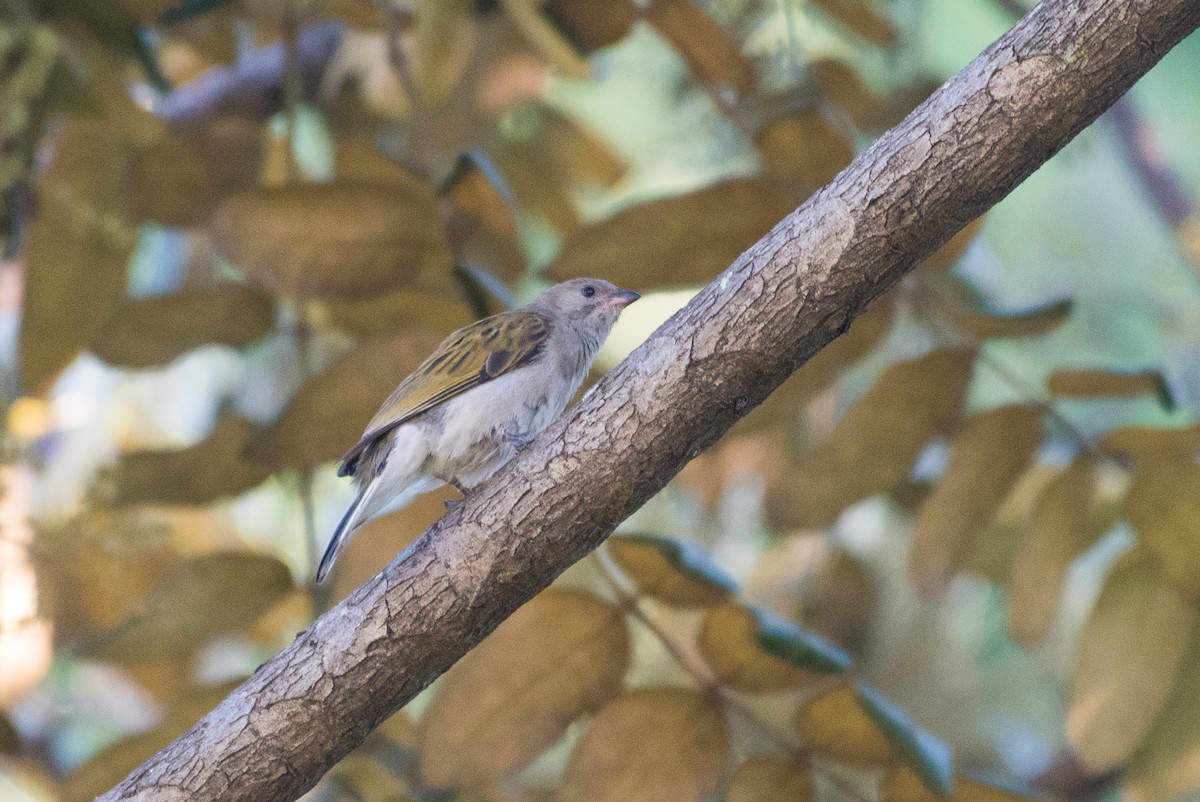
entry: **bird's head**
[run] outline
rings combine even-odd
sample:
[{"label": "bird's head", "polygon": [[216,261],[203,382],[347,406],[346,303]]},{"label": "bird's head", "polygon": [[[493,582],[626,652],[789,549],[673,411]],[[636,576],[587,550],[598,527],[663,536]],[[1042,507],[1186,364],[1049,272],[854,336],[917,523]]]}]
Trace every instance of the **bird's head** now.
[{"label": "bird's head", "polygon": [[606,280],[591,278],[577,278],[552,286],[539,295],[531,305],[568,318],[582,325],[594,327],[606,334],[615,322],[623,309],[640,297],[639,293],[623,289]]}]

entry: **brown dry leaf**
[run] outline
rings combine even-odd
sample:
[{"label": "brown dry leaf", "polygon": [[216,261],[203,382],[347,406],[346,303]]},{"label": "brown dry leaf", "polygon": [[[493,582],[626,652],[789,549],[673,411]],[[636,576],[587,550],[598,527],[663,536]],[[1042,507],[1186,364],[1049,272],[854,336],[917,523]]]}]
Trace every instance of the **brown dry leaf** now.
[{"label": "brown dry leaf", "polygon": [[459,157],[451,176],[443,183],[440,191],[442,195],[449,198],[459,210],[481,222],[493,231],[510,239],[515,239],[518,233],[511,195],[498,170],[481,151],[472,151]]},{"label": "brown dry leaf", "polygon": [[113,629],[88,638],[80,645],[79,654],[87,658],[134,665],[190,656],[215,637],[244,629],[294,589],[290,570],[277,558],[249,552],[219,552],[184,561],[173,568],[149,598],[145,613],[130,619]]},{"label": "brown dry leaf", "polygon": [[92,352],[111,365],[142,369],[166,365],[182,354],[204,345],[214,344],[240,348],[259,340],[271,331],[275,322],[275,304],[273,298],[260,290],[238,283],[225,283],[211,289],[182,291],[171,295],[129,300],[117,308],[105,326],[98,331],[90,346]]},{"label": "brown dry leaf", "polygon": [[247,458],[272,469],[318,465],[336,459],[358,440],[370,419],[399,382],[414,370],[438,345],[440,338],[430,332],[406,331],[361,344],[337,360],[298,391],[276,421],[253,437],[245,451]]},{"label": "brown dry leaf", "polygon": [[1072,369],[1055,371],[1047,378],[1047,388],[1051,394],[1066,397],[1110,397],[1129,398],[1143,396],[1154,396],[1160,399],[1168,409],[1173,408],[1174,402],[1161,372],[1154,370],[1127,372],[1099,369]]},{"label": "brown dry leaf", "polygon": [[854,654],[861,654],[872,643],[881,593],[875,577],[863,561],[844,549],[835,549],[815,567],[814,571],[805,579],[798,596],[799,619],[813,632]]},{"label": "brown dry leaf", "polygon": [[149,731],[124,738],[100,750],[74,771],[66,781],[62,798],[63,802],[89,802],[118,783],[140,764],[181,735],[229,694],[243,680],[235,680],[210,686],[194,688],[168,706],[158,724]]},{"label": "brown dry leaf", "polygon": [[38,182],[38,213],[30,229],[24,256],[24,293],[19,351],[21,378],[27,395],[41,394],[86,345],[125,295],[128,263],[136,243],[136,232],[119,210],[127,152],[116,132],[106,124],[86,118],[70,120],[57,138],[49,170]]},{"label": "brown dry leaf", "polygon": [[60,18],[56,24],[75,58],[79,59],[90,100],[127,141],[139,146],[149,146],[163,138],[168,130],[165,123],[144,109],[133,99],[123,73],[123,65],[111,49],[85,24],[77,19]]},{"label": "brown dry leaf", "polygon": [[1012,487],[1034,458],[1043,439],[1042,411],[1034,405],[1009,405],[972,416],[955,439],[946,468],[930,497],[922,507],[914,524],[909,563],[910,574],[919,590],[928,596],[940,592],[953,574],[961,569],[979,535],[984,531]]},{"label": "brown dry leaf", "polygon": [[610,0],[598,3],[593,0],[547,0],[542,11],[572,43],[582,54],[589,54],[595,50],[611,45],[624,38],[636,18],[636,11],[631,0]]},{"label": "brown dry leaf", "polygon": [[822,675],[799,668],[764,651],[759,642],[761,626],[756,617],[741,605],[730,603],[713,608],[706,614],[697,637],[697,645],[714,676],[721,684],[749,693],[765,693],[802,687]]},{"label": "brown dry leaf", "polygon": [[827,387],[849,366],[863,358],[883,340],[891,330],[895,312],[895,295],[889,294],[876,300],[854,320],[846,332],[823,348],[770,395],[766,401],[737,423],[731,432],[733,436],[776,426],[795,414],[797,407]]},{"label": "brown dry leaf", "polygon": [[256,427],[253,421],[231,414],[222,414],[209,435],[194,445],[183,449],[145,450],[123,455],[102,477],[96,492],[97,500],[119,506],[146,503],[179,504],[206,504],[221,498],[237,495],[257,486],[267,479],[272,471],[242,457],[242,452]]},{"label": "brown dry leaf", "polygon": [[405,285],[423,270],[449,270],[450,257],[440,216],[431,192],[418,193],[394,184],[347,183],[270,188],[234,196],[220,206],[209,225],[214,244],[222,254],[255,281],[279,296],[317,300],[358,300]]},{"label": "brown dry leaf", "polygon": [[740,45],[699,5],[691,0],[653,0],[645,11],[645,19],[672,45],[685,61],[696,81],[714,86],[719,91],[730,87],[739,94],[753,92],[755,81],[754,63],[742,55]]},{"label": "brown dry leaf", "polygon": [[1037,500],[1024,545],[1013,564],[1009,600],[1009,633],[1014,642],[1029,646],[1041,642],[1049,632],[1057,614],[1062,588],[1067,572],[1081,545],[1094,493],[1095,476],[1094,465],[1088,456],[1079,456],[1049,483]]},{"label": "brown dry leaf", "polygon": [[679,608],[700,608],[724,603],[736,589],[735,583],[712,562],[708,554],[694,543],[650,535],[624,535],[612,535],[607,545],[610,555],[620,568],[638,588],[639,593]]},{"label": "brown dry leaf", "polygon": [[472,19],[472,5],[460,0],[422,3],[415,5],[415,26],[412,33],[411,68],[421,99],[430,106],[435,107],[446,99],[461,83],[479,39],[480,29],[476,20]]},{"label": "brown dry leaf", "polygon": [[828,440],[804,458],[803,462],[788,472],[778,488],[768,496],[768,508],[774,522],[793,528],[818,528],[830,525],[847,506],[909,479],[913,463],[932,437],[953,427],[961,413],[961,405],[973,371],[974,351],[947,348],[889,368],[847,411]]},{"label": "brown dry leaf", "polygon": [[852,68],[844,62],[833,59],[823,59],[810,63],[807,68],[810,79],[817,91],[824,100],[845,111],[858,127],[863,128],[869,126],[876,114],[876,102],[870,91]]},{"label": "brown dry leaf", "polygon": [[794,112],[785,117],[767,123],[755,135],[755,142],[770,172],[781,177],[798,181],[810,190],[814,190],[826,184],[853,160],[854,144],[847,135],[827,119],[819,110],[808,109]]},{"label": "brown dry leaf", "polygon": [[1176,585],[1196,598],[1200,598],[1200,466],[1192,461],[1161,459],[1143,459],[1136,463],[1133,472],[1133,483],[1125,499],[1125,509],[1142,545],[1146,547],[1158,561],[1165,576]]},{"label": "brown dry leaf", "polygon": [[462,300],[448,300],[412,290],[401,290],[380,295],[364,301],[330,303],[327,309],[334,325],[359,338],[371,337],[397,331],[401,329],[427,331],[442,337],[472,322],[475,316]]},{"label": "brown dry leaf", "polygon": [[876,5],[868,0],[817,0],[817,5],[848,28],[863,37],[876,44],[890,46],[896,42],[896,33],[891,21],[876,10]]},{"label": "brown dry leaf", "polygon": [[581,183],[594,182],[606,187],[614,185],[626,173],[626,165],[605,141],[573,119],[550,107],[542,107],[540,111],[540,129],[536,144],[555,169]]},{"label": "brown dry leaf", "polygon": [[447,676],[420,722],[420,775],[422,783],[436,789],[466,788],[518,772],[559,739],[569,724],[582,714],[597,710],[619,693],[629,662],[629,635],[622,610],[594,596],[580,591],[552,588],[536,596],[465,657]]},{"label": "brown dry leaf", "polygon": [[949,240],[915,268],[917,273],[937,273],[948,269],[955,264],[979,234],[986,218],[982,216],[972,221],[962,228]]},{"label": "brown dry leaf", "polygon": [[1107,433],[1100,442],[1101,448],[1107,452],[1132,456],[1135,460],[1150,459],[1166,459],[1193,460],[1200,451],[1200,422],[1186,427],[1174,428],[1154,428],[1131,426],[1121,427]]},{"label": "brown dry leaf", "polygon": [[1182,659],[1180,677],[1152,730],[1128,765],[1124,787],[1124,796],[1133,802],[1159,802],[1163,800],[1185,799],[1200,786],[1200,721],[1200,641],[1200,629],[1194,629],[1191,633],[1178,633],[1178,637],[1189,641],[1188,654]]},{"label": "brown dry leaf", "polygon": [[[938,802],[939,797],[928,789],[914,771],[906,766],[898,764],[889,770],[883,781],[880,793],[880,802]],[[962,776],[955,776],[954,781],[954,790],[949,799],[953,802],[1035,802],[1043,797],[1024,794],[984,783]]]},{"label": "brown dry leaf", "polygon": [[590,65],[542,14],[540,8],[543,0],[498,0],[515,27],[538,55],[567,77],[583,80],[591,78]]},{"label": "brown dry leaf", "polygon": [[807,761],[801,759],[791,760],[767,756],[757,756],[749,759],[740,764],[734,772],[727,794],[727,802],[811,802],[815,797],[812,771]]},{"label": "brown dry leaf", "polygon": [[629,691],[602,709],[578,744],[565,769],[557,798],[558,802],[699,802],[711,798],[725,773],[729,750],[729,729],[724,715],[716,700],[698,691],[678,688],[645,688]]},{"label": "brown dry leaf", "polygon": [[895,754],[891,743],[866,714],[860,704],[857,692],[852,684],[846,684],[806,701],[798,710],[794,719],[794,727],[803,748],[848,765],[867,768],[885,767],[894,760]]},{"label": "brown dry leaf", "polygon": [[382,153],[375,145],[365,138],[347,137],[338,140],[335,144],[334,160],[336,180],[345,183],[370,183],[399,186],[403,192],[419,196],[429,191],[427,181],[409,170],[404,165]]},{"label": "brown dry leaf", "polygon": [[1140,551],[1124,556],[1112,570],[1079,639],[1066,729],[1068,743],[1086,770],[1096,774],[1120,767],[1138,750],[1163,711],[1178,677],[1198,619],[1195,604],[1164,578],[1153,560]]},{"label": "brown dry leaf", "polygon": [[967,332],[977,339],[1026,337],[1041,336],[1055,331],[1069,319],[1074,305],[1071,300],[1061,300],[1030,309],[1004,313],[997,312],[986,307],[975,298],[971,298],[969,304],[964,307],[957,304],[943,306],[941,310],[949,323],[953,326]]},{"label": "brown dry leaf", "polygon": [[223,200],[235,193],[251,189],[256,185],[265,153],[264,132],[257,126],[240,119],[219,119],[208,123],[176,126],[156,142],[134,152],[126,184],[131,216],[136,220],[151,220],[167,226],[188,227],[204,224]]},{"label": "brown dry leaf", "polygon": [[754,177],[724,181],[687,195],[644,203],[623,211],[602,222],[583,228],[570,235],[548,273],[555,281],[594,275],[643,290],[693,285],[707,282],[730,264],[795,207],[801,198],[789,195],[772,182]]}]

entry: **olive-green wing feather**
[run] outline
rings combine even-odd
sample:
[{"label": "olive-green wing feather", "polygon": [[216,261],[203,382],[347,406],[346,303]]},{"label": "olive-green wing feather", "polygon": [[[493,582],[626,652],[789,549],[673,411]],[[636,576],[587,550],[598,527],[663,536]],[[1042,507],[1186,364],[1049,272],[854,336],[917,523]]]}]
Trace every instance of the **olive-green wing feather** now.
[{"label": "olive-green wing feather", "polygon": [[353,475],[362,453],[380,438],[395,428],[469,390],[532,362],[539,356],[551,332],[551,320],[543,314],[526,310],[512,310],[479,321],[454,332],[411,375],[404,379],[371,420],[359,442],[343,456],[339,475]]}]

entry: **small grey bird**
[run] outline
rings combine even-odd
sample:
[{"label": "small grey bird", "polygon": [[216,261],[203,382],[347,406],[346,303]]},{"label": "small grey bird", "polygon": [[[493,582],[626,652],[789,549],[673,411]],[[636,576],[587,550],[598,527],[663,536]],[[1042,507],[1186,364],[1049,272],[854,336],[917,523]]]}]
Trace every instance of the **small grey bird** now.
[{"label": "small grey bird", "polygon": [[342,458],[339,476],[353,476],[359,492],[333,534],[316,573],[318,583],[325,580],[339,553],[358,528],[376,518],[407,505],[416,496],[449,483],[465,494],[494,474],[560,414],[583,381],[591,363],[624,308],[641,296],[604,280],[580,278],[553,285],[523,307],[482,319],[451,334],[413,373],[402,381],[369,423],[361,439]]}]

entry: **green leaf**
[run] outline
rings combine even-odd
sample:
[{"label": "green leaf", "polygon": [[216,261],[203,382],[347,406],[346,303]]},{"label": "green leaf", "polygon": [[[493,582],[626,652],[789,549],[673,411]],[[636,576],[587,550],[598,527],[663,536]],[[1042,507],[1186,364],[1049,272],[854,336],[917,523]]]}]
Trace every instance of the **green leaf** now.
[{"label": "green leaf", "polygon": [[760,624],[759,644],[764,651],[797,667],[826,674],[840,674],[846,672],[853,665],[853,659],[846,652],[812,632],[792,622],[767,611],[751,607],[750,611]]},{"label": "green leaf", "polygon": [[940,797],[948,797],[953,789],[953,762],[950,748],[943,742],[916,724],[908,713],[873,687],[861,682],[856,682],[856,690],[861,708],[890,742],[899,758],[917,774],[928,789]]}]

